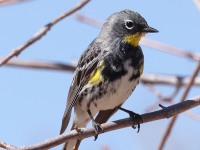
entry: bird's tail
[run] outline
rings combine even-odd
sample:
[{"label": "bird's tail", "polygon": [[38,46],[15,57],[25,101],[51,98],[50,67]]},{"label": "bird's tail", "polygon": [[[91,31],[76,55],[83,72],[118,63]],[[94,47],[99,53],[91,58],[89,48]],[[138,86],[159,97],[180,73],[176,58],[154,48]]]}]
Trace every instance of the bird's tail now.
[{"label": "bird's tail", "polygon": [[[68,140],[64,145],[62,150],[78,150],[79,146],[81,142],[81,140],[79,139],[71,139],[73,140]],[[75,125],[73,123],[71,130],[74,130],[75,129]]]}]

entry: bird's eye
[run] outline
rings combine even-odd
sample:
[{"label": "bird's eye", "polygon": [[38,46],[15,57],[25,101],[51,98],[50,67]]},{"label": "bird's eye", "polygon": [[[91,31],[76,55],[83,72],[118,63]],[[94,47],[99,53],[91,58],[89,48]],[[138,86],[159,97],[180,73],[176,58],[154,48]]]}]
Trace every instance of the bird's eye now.
[{"label": "bird's eye", "polygon": [[134,27],[133,22],[132,20],[126,20],[125,23],[125,27],[130,30]]}]

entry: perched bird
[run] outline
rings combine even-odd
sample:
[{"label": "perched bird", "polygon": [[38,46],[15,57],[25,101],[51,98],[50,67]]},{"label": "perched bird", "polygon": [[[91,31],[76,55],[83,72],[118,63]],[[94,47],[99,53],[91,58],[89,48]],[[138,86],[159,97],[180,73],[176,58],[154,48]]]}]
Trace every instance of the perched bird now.
[{"label": "perched bird", "polygon": [[[84,128],[88,123],[91,120],[96,133],[95,140],[99,132],[104,131],[100,124],[105,122],[119,109],[128,113],[135,120],[139,127],[139,122],[140,116],[133,112],[125,109],[121,107],[134,90],[139,81],[139,79],[143,71],[144,57],[141,47],[138,45],[140,40],[146,33],[159,31],[149,26],[144,18],[139,13],[129,10],[124,10],[119,12],[112,14],[103,25],[100,33],[83,53],[79,61],[76,69],[74,73],[73,81],[72,81],[68,95],[66,107],[62,121],[62,124],[60,134],[64,132],[68,125],[70,118],[72,109],[74,106],[74,113],[73,124],[71,130],[78,128]],[[77,138],[66,142],[63,148],[65,150],[77,150],[80,142]],[[98,113],[96,119],[92,118]]]}]

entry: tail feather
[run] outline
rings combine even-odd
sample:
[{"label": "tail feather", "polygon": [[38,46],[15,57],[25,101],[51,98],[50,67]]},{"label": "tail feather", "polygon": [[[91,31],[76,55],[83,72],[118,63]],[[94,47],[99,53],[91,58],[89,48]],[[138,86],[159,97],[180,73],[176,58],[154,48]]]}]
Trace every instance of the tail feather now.
[{"label": "tail feather", "polygon": [[71,111],[69,111],[68,114],[65,113],[62,120],[62,124],[61,128],[60,133],[61,134],[65,131],[68,125],[71,115]]}]

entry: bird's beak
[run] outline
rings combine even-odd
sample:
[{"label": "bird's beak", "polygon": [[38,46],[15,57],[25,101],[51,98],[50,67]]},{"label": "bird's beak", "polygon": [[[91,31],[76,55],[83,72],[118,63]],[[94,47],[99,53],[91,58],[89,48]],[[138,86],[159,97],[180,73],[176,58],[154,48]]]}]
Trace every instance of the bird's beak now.
[{"label": "bird's beak", "polygon": [[144,32],[149,33],[153,33],[160,32],[158,30],[148,26],[148,27],[145,28],[141,31]]}]

